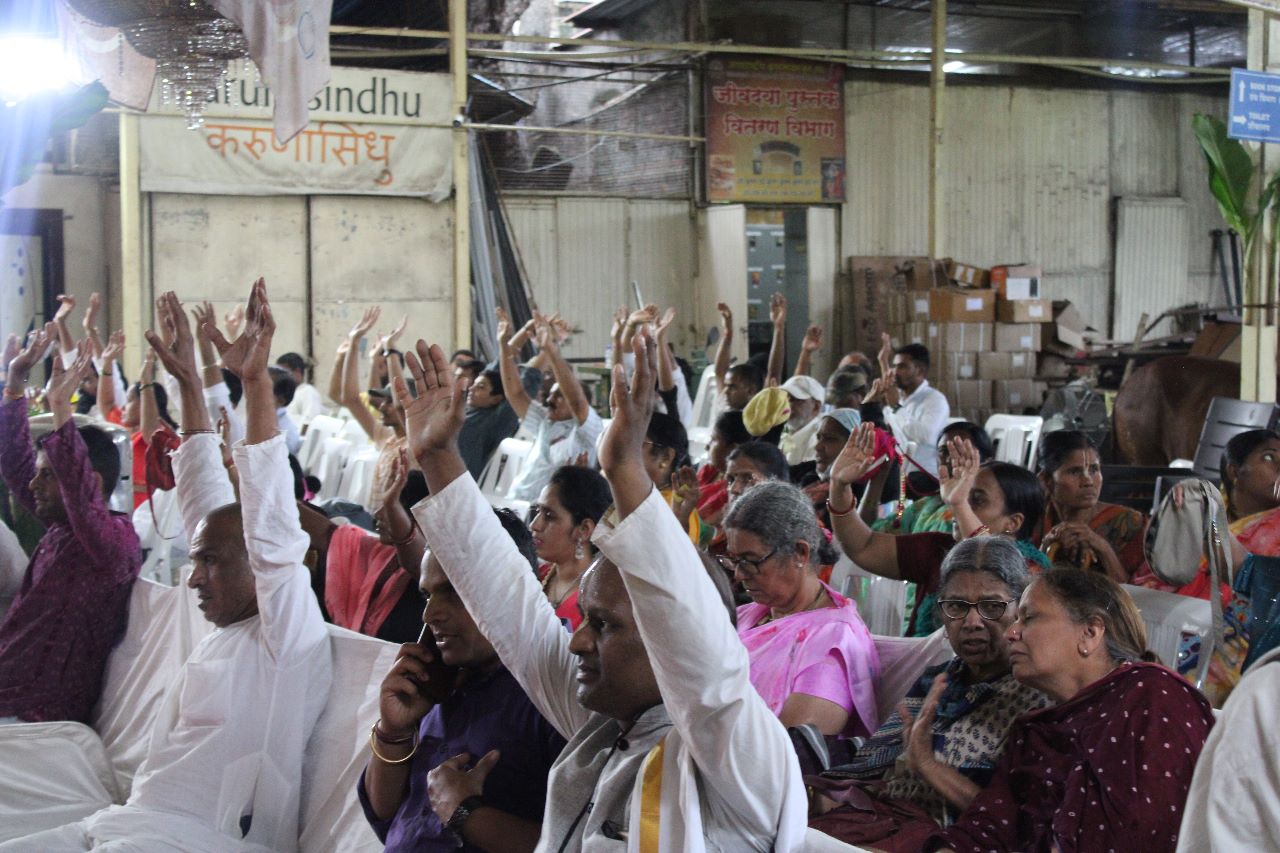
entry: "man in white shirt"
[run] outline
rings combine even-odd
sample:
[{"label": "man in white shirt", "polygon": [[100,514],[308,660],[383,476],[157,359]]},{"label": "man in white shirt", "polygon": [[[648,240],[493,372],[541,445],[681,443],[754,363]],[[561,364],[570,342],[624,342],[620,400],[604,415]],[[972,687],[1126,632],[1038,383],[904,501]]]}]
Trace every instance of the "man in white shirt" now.
[{"label": "man in white shirt", "polygon": [[552,388],[546,406],[533,400],[524,389],[517,362],[518,347],[508,338],[509,326],[499,323],[498,335],[500,347],[499,366],[507,401],[521,420],[521,430],[533,436],[533,447],[509,493],[511,499],[532,501],[536,500],[556,469],[564,465],[573,464],[579,455],[586,453],[588,464],[594,464],[597,442],[603,430],[603,422],[591,406],[584,387],[571,366],[560,353],[557,335],[550,324],[545,322],[537,327],[537,341],[540,351],[549,361],[556,383]]},{"label": "man in white shirt", "polygon": [[266,364],[274,326],[261,279],[250,297],[244,333],[231,345],[214,330],[210,331],[224,364],[244,380],[247,416],[246,440],[233,449],[241,481],[241,504],[235,501],[202,396],[189,325],[174,293],[161,299],[161,320],[172,326],[173,344],[167,347],[151,332],[147,337],[181,387],[184,442],[174,457],[177,496],[190,540],[193,569],[187,585],[198,594],[200,611],[217,627],[193,651],[156,712],[145,759],[138,770],[128,802],[98,812],[81,821],[0,845],[4,853],[94,850],[202,853],[296,851],[304,749],[327,697],[332,675],[328,635],[303,562],[309,540],[300,527],[283,437],[277,432],[274,396]]},{"label": "man in white shirt", "polygon": [[788,394],[790,405],[790,415],[779,443],[779,447],[786,457],[789,465],[795,466],[815,459],[816,435],[821,420],[819,416],[825,400],[825,388],[818,380],[806,375],[794,375],[780,386]]},{"label": "man in white shirt", "polygon": [[937,439],[950,416],[949,403],[943,394],[931,386],[926,378],[930,363],[930,355],[927,348],[919,344],[909,344],[892,350],[888,334],[883,334],[883,347],[879,354],[883,377],[874,382],[866,401],[883,403],[885,420],[904,451],[927,473],[936,477],[938,472]]},{"label": "man in white shirt", "polygon": [[406,361],[423,396],[416,399],[398,385],[412,447],[433,494],[414,508],[431,548],[469,612],[541,713],[570,741],[552,769],[538,850],[793,851],[802,848],[807,806],[797,760],[784,729],[751,686],[747,654],[722,607],[732,608],[646,472],[643,457],[647,426],[655,401],[656,349],[643,332],[634,339],[639,356],[631,388],[620,365],[613,369],[613,422],[601,448],[601,461],[614,495],[617,520],[607,517],[592,538],[604,556],[582,576],[580,597],[584,620],[571,636],[563,630],[552,608],[466,470],[455,443],[464,418],[463,390],[455,387],[444,351],[421,341]]},{"label": "man in white shirt", "polygon": [[288,406],[288,414],[299,428],[305,429],[314,417],[324,413],[324,403],[321,393],[308,380],[308,375],[311,368],[310,361],[298,353],[290,352],[282,355],[275,361],[278,366],[288,371],[296,386],[292,401]]}]

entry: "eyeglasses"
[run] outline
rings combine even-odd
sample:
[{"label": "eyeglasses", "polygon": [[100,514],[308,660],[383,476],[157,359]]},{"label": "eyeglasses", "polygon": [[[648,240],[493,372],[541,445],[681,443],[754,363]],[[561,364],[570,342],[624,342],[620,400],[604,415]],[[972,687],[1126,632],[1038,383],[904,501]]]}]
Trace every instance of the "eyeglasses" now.
[{"label": "eyeglasses", "polygon": [[967,618],[971,608],[976,608],[980,617],[987,621],[996,621],[1002,618],[1006,612],[1009,605],[1015,603],[1014,600],[984,600],[973,602],[961,599],[942,599],[937,602],[938,608],[948,620],[962,620]]},{"label": "eyeglasses", "polygon": [[764,480],[753,473],[741,473],[739,474],[730,474],[726,476],[726,484],[730,488],[740,485],[744,490]]},{"label": "eyeglasses", "polygon": [[744,576],[751,577],[758,575],[761,571],[763,564],[777,554],[779,549],[775,548],[766,555],[758,559],[752,559],[723,555],[715,557],[718,564],[726,571],[732,573],[741,572]]}]

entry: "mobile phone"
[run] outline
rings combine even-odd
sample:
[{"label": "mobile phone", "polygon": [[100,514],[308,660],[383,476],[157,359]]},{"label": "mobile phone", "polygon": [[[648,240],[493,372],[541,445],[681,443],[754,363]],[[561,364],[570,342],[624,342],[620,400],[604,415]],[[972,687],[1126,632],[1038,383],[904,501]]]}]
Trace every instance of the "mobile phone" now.
[{"label": "mobile phone", "polygon": [[426,665],[427,675],[426,680],[414,679],[426,697],[438,705],[452,694],[456,686],[460,668],[444,664],[434,637],[429,627],[424,623],[417,642],[431,653],[433,659]]}]

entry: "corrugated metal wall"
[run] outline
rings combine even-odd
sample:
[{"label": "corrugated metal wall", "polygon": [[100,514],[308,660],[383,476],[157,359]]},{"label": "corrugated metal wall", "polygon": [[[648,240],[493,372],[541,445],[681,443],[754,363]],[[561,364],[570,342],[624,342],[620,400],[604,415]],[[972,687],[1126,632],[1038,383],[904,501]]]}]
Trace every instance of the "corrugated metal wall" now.
[{"label": "corrugated metal wall", "polygon": [[699,334],[694,333],[695,228],[687,202],[607,198],[535,197],[507,196],[505,203],[515,242],[526,269],[537,306],[544,311],[557,311],[583,329],[566,345],[565,354],[572,358],[602,357],[609,340],[609,319],[622,303],[636,309],[629,284],[636,280],[646,301],[676,307],[679,315],[672,342],[682,353],[690,350]]},{"label": "corrugated metal wall", "polygon": [[[1105,332],[1111,330],[1113,247],[1111,204],[1118,195],[1166,196],[1185,200],[1189,225],[1187,287],[1175,290],[1212,300],[1210,230],[1223,227],[1207,186],[1202,158],[1191,131],[1190,120],[1197,111],[1225,116],[1225,99],[1160,91],[1106,92],[947,85],[944,172],[946,255],[981,266],[1023,261],[1043,265],[1047,295],[1076,301],[1088,322]],[[856,80],[846,85],[849,195],[843,229],[843,255],[924,254],[927,248],[928,88],[919,85]],[[1117,330],[1120,335],[1133,335],[1127,320]],[[1146,310],[1165,308],[1157,296]]]},{"label": "corrugated metal wall", "polygon": [[[1176,198],[1122,198],[1117,201],[1116,222],[1115,294],[1113,325],[1117,337],[1133,336],[1144,313],[1149,315],[1148,322],[1153,321],[1166,308],[1189,302],[1205,301],[1205,294],[1198,293],[1197,285],[1188,277],[1188,219],[1186,202]],[[1167,333],[1167,326],[1155,333]]]}]

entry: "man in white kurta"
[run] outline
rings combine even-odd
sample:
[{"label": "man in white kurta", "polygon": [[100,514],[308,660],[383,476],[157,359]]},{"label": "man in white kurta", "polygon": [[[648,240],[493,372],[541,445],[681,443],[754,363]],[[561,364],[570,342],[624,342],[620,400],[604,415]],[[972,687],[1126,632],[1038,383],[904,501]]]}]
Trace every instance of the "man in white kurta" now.
[{"label": "man in white kurta", "polygon": [[1177,846],[1179,853],[1249,853],[1280,850],[1280,733],[1275,724],[1276,709],[1280,704],[1280,649],[1261,657],[1232,692],[1198,759],[1185,807]]},{"label": "man in white kurta", "polygon": [[[3,852],[93,850],[202,853],[296,851],[304,748],[326,701],[332,675],[328,635],[303,562],[309,540],[301,529],[283,435],[277,434],[256,444],[238,444],[233,451],[241,482],[240,519],[244,542],[212,541],[227,554],[244,548],[258,612],[215,629],[197,645],[166,694],[152,726],[147,752],[125,805],[106,808],[79,822],[0,845]],[[188,436],[174,456],[176,486],[183,522],[196,554],[216,516],[224,518],[234,495],[222,463],[217,434],[202,432]],[[225,557],[217,568],[200,566],[198,556],[191,585],[208,605],[207,577],[228,570]],[[258,402],[269,407],[274,418],[274,406],[269,396]],[[184,401],[184,427],[191,406]],[[222,620],[206,611],[216,625]]]}]

